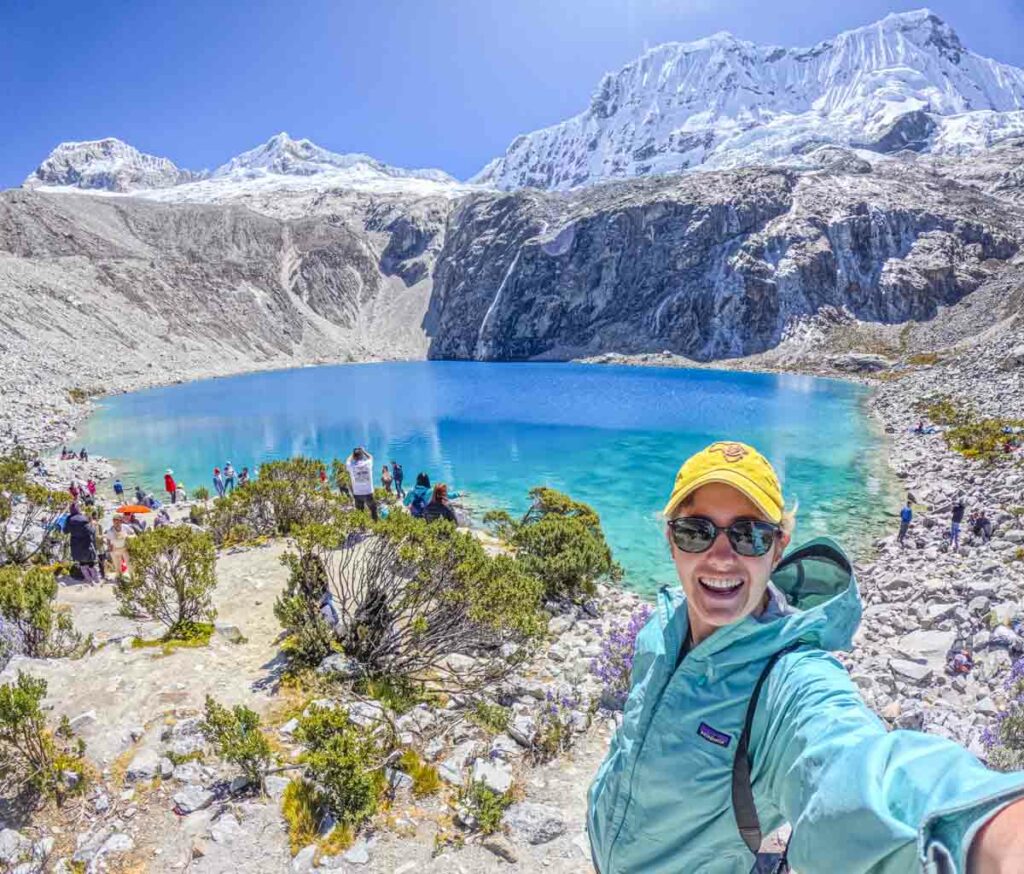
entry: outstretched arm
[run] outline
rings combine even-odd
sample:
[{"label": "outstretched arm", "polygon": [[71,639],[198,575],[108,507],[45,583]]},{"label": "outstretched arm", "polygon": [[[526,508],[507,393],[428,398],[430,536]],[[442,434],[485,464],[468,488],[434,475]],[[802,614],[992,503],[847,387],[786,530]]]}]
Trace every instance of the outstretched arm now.
[{"label": "outstretched arm", "polygon": [[[836,872],[894,874],[921,870],[946,874],[996,874],[1024,871],[1018,859],[1024,851],[1024,815],[1018,803],[1024,796],[1024,775],[990,771],[964,748],[944,738],[915,731],[889,731],[865,705],[842,665],[823,651],[800,651],[783,657],[770,676],[752,731],[755,797],[763,792],[794,828],[788,857],[795,870],[820,871],[826,863]],[[975,868],[968,867],[968,849]]]}]

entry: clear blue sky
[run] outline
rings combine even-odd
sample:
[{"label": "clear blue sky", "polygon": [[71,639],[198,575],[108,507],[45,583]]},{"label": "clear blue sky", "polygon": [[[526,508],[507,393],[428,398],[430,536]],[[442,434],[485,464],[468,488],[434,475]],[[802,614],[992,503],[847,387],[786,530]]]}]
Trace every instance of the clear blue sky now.
[{"label": "clear blue sky", "polygon": [[[874,0],[403,0],[169,0],[159,3],[146,0],[1,0],[0,9],[0,187],[16,186],[58,142],[114,136],[190,169],[211,168],[283,130],[339,152],[362,151],[398,166],[439,167],[463,179],[500,153],[517,134],[551,124],[584,109],[599,78],[658,42],[695,39],[723,29],[752,41],[805,46],[895,11],[919,8],[923,3]],[[929,7],[948,21],[971,50],[1024,67],[1024,0],[934,0]]]}]

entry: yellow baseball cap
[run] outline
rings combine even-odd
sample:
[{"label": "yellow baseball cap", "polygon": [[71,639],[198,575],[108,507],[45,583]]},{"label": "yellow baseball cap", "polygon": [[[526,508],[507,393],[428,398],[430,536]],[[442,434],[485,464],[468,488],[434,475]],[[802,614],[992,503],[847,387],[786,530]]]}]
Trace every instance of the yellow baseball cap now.
[{"label": "yellow baseball cap", "polygon": [[663,512],[669,517],[683,500],[701,486],[715,482],[730,485],[744,494],[773,522],[779,523],[783,517],[784,502],[778,478],[771,464],[754,448],[743,443],[719,440],[687,459],[678,471],[671,496]]}]

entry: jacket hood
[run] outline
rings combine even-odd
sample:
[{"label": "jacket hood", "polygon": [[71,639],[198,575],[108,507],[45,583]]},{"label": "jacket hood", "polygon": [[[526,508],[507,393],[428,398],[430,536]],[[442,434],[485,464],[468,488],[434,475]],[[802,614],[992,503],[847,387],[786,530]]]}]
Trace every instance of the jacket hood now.
[{"label": "jacket hood", "polygon": [[[828,538],[818,538],[790,551],[780,562],[771,577],[771,582],[783,595],[792,611],[765,623],[750,616],[722,628],[693,648],[693,655],[703,657],[713,656],[713,663],[721,668],[764,658],[798,641],[827,651],[850,650],[862,613],[861,601],[850,561],[837,543]],[[686,637],[688,625],[685,597],[678,590],[660,604],[668,646],[670,636],[677,653]]]}]

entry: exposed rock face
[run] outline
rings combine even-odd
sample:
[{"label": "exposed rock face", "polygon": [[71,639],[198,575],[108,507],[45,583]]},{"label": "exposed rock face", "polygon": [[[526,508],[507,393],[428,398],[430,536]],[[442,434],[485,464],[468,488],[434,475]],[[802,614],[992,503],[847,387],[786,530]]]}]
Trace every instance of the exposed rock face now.
[{"label": "exposed rock face", "polygon": [[1023,238],[1021,214],[995,198],[911,163],[863,172],[863,166],[832,160],[828,172],[805,173],[765,168],[640,180],[553,195],[530,191],[506,195],[479,195],[463,200],[453,212],[438,266],[427,325],[431,357],[503,359],[576,357],[610,351],[631,352],[671,351],[699,360],[749,355],[777,345],[792,321],[830,307],[862,320],[887,323],[932,319],[939,310],[1007,272]]},{"label": "exposed rock face", "polygon": [[23,430],[29,422],[60,418],[73,410],[61,388],[114,391],[158,382],[308,362],[423,357],[428,343],[421,327],[430,291],[429,274],[448,212],[445,198],[388,198],[309,193],[253,203],[277,215],[262,214],[239,204],[163,204],[132,197],[113,198],[13,190],[0,193],[0,382],[4,400],[0,444],[16,437],[36,445],[43,436]]}]

